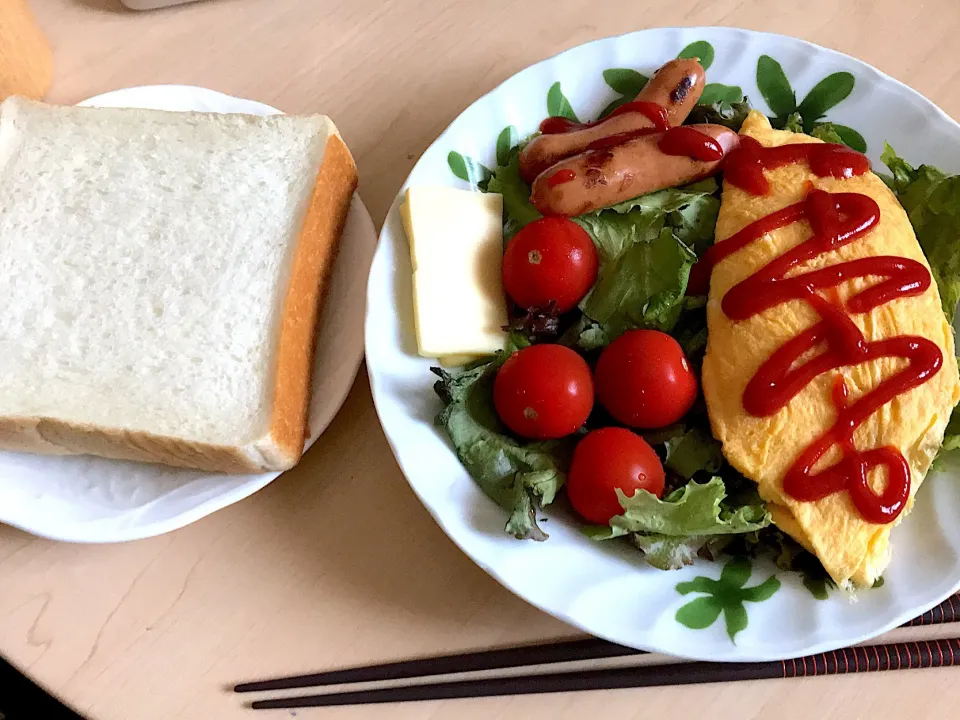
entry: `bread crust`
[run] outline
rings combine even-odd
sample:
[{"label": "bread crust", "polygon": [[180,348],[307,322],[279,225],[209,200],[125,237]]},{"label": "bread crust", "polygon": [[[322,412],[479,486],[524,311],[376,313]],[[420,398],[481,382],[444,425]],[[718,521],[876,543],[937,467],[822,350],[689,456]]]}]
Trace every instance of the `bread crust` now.
[{"label": "bread crust", "polygon": [[52,455],[87,454],[116,459],[150,462],[215,472],[242,473],[285,470],[296,464],[301,457],[307,429],[317,321],[357,181],[356,167],[347,147],[335,132],[328,137],[323,162],[320,166],[294,254],[283,310],[274,377],[269,425],[264,437],[243,448],[190,442],[179,438],[40,417],[0,417],[0,449]]},{"label": "bread crust", "polygon": [[87,454],[116,459],[159,463],[173,466],[228,473],[262,472],[267,469],[256,455],[240,448],[193,443],[176,438],[147,433],[113,429],[46,418],[0,418],[0,449],[51,455],[70,455]]},{"label": "bread crust", "polygon": [[264,457],[277,469],[292,467],[301,457],[307,431],[317,324],[353,193],[357,185],[357,172],[352,156],[340,137],[334,133],[328,139],[323,163],[318,173],[296,249],[284,304],[274,383],[271,421],[268,437],[256,445]]}]

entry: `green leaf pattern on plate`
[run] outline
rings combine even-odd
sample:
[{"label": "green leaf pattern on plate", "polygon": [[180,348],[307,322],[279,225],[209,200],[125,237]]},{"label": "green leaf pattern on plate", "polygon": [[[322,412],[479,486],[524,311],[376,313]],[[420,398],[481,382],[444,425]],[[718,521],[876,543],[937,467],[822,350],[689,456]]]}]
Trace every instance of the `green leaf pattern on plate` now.
[{"label": "green leaf pattern on plate", "polygon": [[759,91],[773,113],[779,118],[786,118],[797,110],[796,96],[780,64],[770,56],[762,55],[758,60],[756,80]]},{"label": "green leaf pattern on plate", "polygon": [[647,83],[649,78],[636,70],[624,68],[614,68],[603,71],[603,77],[606,83],[616,92],[622,95],[635,98]]},{"label": "green leaf pattern on plate", "polygon": [[705,87],[698,104],[705,105],[711,105],[719,102],[734,103],[738,103],[743,101],[743,94],[742,89],[738,86],[730,86],[717,83],[708,83]]},{"label": "green leaf pattern on plate", "polygon": [[751,562],[745,558],[735,558],[725,563],[719,580],[699,576],[690,581],[678,583],[676,589],[680,594],[701,593],[702,595],[679,608],[676,614],[676,620],[690,629],[704,629],[710,626],[723,614],[728,635],[733,643],[737,635],[748,626],[748,614],[744,602],[762,602],[771,598],[782,587],[780,582],[773,574],[761,584],[745,587],[752,573]]},{"label": "green leaf pattern on plate", "polygon": [[696,599],[683,606],[677,611],[676,620],[687,627],[693,629],[705,629],[712,625],[720,615],[724,607],[710,594]]},{"label": "green leaf pattern on plate", "polygon": [[454,175],[460,179],[479,187],[483,188],[492,175],[492,171],[482,164],[474,160],[455,151],[451,151],[448,155],[448,164]]},{"label": "green leaf pattern on plate", "polygon": [[622,105],[635,99],[650,79],[636,70],[625,68],[614,68],[603,71],[603,77],[607,85],[621,95],[605,107],[598,117],[605,117]]},{"label": "green leaf pattern on plate", "polygon": [[852,128],[840,124],[832,123],[833,127],[844,143],[853,149],[863,153],[867,153],[867,143],[861,134]]},{"label": "green leaf pattern on plate", "polygon": [[511,125],[503,129],[497,139],[496,150],[497,163],[500,167],[505,166],[509,163],[511,151],[518,146],[519,142],[518,132],[515,127]]},{"label": "green leaf pattern on plate", "polygon": [[575,122],[580,122],[572,107],[562,91],[560,82],[555,82],[550,88],[547,95],[547,108],[548,116],[553,117],[564,117]]},{"label": "green leaf pattern on plate", "polygon": [[853,129],[843,125],[829,122],[824,122],[815,125],[811,131],[811,135],[826,140],[829,136],[829,141],[842,143],[857,151],[866,153],[866,142],[862,135]]},{"label": "green leaf pattern on plate", "polygon": [[702,67],[706,70],[712,65],[715,57],[715,51],[713,47],[709,42],[701,40],[692,43],[686,46],[678,55],[678,59],[698,58]]},{"label": "green leaf pattern on plate", "polygon": [[804,119],[804,127],[808,132],[812,130],[815,122],[824,116],[828,110],[834,107],[850,95],[854,87],[855,81],[853,75],[848,72],[839,72],[829,75],[818,83],[808,94],[800,104],[797,110]]},{"label": "green leaf pattern on plate", "polygon": [[867,145],[862,135],[853,129],[839,124],[821,121],[831,109],[847,98],[855,87],[855,78],[850,72],[838,72],[828,75],[815,85],[799,104],[794,91],[780,64],[769,55],[762,55],[758,60],[756,78],[759,91],[774,115],[770,120],[774,127],[810,134],[830,142],[840,142],[860,152],[866,152]]}]

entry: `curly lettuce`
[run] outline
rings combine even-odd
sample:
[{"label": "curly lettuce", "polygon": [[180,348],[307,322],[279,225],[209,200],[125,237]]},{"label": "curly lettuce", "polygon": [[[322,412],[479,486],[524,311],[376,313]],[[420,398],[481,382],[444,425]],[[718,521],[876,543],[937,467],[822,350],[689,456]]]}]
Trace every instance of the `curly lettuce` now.
[{"label": "curly lettuce", "polygon": [[734,506],[729,504],[726,486],[720,476],[715,476],[705,483],[690,482],[661,499],[643,489],[628,497],[618,489],[617,494],[624,513],[612,518],[608,527],[587,528],[586,532],[593,540],[605,540],[629,535],[634,545],[643,551],[648,562],[659,569],[675,569],[691,563],[716,536],[731,535],[755,532],[768,526],[771,520],[762,501],[757,496],[754,502]]},{"label": "curly lettuce", "polygon": [[669,332],[675,328],[683,310],[689,273],[698,256],[712,244],[714,227],[719,209],[718,186],[715,180],[710,179],[682,188],[673,188],[648,194],[575,219],[592,237],[602,258],[597,284],[579,305],[585,316],[592,322],[581,337],[580,346],[586,349],[609,343],[629,329],[651,328]]},{"label": "curly lettuce", "polygon": [[960,175],[948,176],[935,167],[924,165],[914,168],[897,155],[889,144],[885,144],[881,159],[892,172],[892,177],[886,179],[907,213],[931,269],[939,290],[945,315],[952,323],[960,294],[960,253],[957,248],[960,243]]},{"label": "curly lettuce", "polygon": [[[886,142],[881,158],[892,174],[882,178],[894,192],[907,213],[938,287],[944,313],[948,321],[952,323],[960,296],[960,194],[960,175],[949,176],[933,166],[923,165],[915,168],[898,155]],[[955,408],[946,429],[943,445],[937,458],[939,463],[950,453],[960,448],[960,412]]]},{"label": "curly lettuce", "polygon": [[447,433],[461,462],[482,490],[509,513],[505,530],[519,539],[545,540],[548,536],[539,526],[537,517],[542,508],[552,503],[565,481],[565,469],[573,440],[563,441],[521,443],[509,435],[498,419],[493,403],[493,381],[500,365],[515,350],[527,344],[522,338],[512,335],[508,348],[491,361],[457,372],[449,372],[441,368],[431,368],[439,377],[434,389],[446,405],[435,420]]}]

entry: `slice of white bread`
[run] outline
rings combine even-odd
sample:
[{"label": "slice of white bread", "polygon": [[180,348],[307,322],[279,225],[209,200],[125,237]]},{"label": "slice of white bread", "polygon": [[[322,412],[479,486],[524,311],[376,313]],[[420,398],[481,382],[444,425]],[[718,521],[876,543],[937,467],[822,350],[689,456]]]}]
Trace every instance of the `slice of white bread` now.
[{"label": "slice of white bread", "polygon": [[57,107],[13,97],[0,106],[0,448],[50,454],[87,454],[227,472],[283,470],[299,461],[305,440],[316,323],[324,290],[357,180],[354,160],[327,116],[256,116],[129,109]]}]

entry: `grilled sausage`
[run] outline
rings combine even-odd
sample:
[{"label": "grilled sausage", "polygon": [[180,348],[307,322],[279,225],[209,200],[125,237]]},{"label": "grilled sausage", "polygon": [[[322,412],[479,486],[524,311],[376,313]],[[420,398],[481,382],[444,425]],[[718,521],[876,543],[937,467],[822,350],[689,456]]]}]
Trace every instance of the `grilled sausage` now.
[{"label": "grilled sausage", "polygon": [[[531,140],[521,152],[519,158],[520,175],[530,184],[543,170],[564,159],[585,151],[591,143],[609,136],[654,129],[656,124],[640,112],[626,112],[621,114],[612,115],[598,122],[585,125],[571,124],[571,129],[567,131],[540,135]],[[659,105],[666,111],[666,125],[674,126],[682,124],[698,101],[705,85],[705,72],[697,59],[679,59],[668,62],[658,70],[641,91],[635,100]]]},{"label": "grilled sausage", "polygon": [[678,186],[704,178],[719,171],[724,157],[740,143],[737,133],[721,125],[705,124],[672,129],[669,133],[696,131],[716,141],[722,151],[722,158],[711,160],[699,160],[685,154],[665,154],[660,141],[667,133],[653,134],[585,152],[556,164],[536,178],[532,188],[531,202],[545,216],[575,216],[590,212],[661,189]]}]

